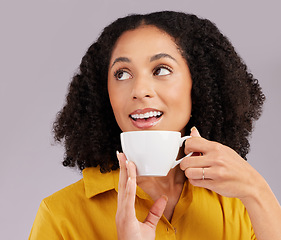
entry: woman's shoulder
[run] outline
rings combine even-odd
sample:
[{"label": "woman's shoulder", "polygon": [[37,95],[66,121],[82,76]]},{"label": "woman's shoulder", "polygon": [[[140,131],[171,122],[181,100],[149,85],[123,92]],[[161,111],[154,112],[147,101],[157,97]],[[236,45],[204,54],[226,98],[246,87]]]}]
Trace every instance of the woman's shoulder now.
[{"label": "woman's shoulder", "polygon": [[[38,210],[31,233],[32,237],[34,237],[29,239],[57,239],[63,236],[69,236],[70,231],[73,235],[71,239],[87,239],[87,236],[94,236],[94,239],[101,239],[96,236],[102,236],[101,230],[105,228],[101,225],[112,220],[108,225],[108,229],[114,225],[114,220],[117,204],[117,195],[113,188],[109,188],[109,183],[113,182],[111,174],[102,175],[103,179],[96,169],[88,169],[85,175],[83,172],[83,178],[43,199]],[[92,227],[94,222],[97,227]],[[84,229],[82,233],[80,229]]]},{"label": "woman's shoulder", "polygon": [[117,192],[118,180],[119,176],[118,171],[113,171],[106,173],[101,173],[98,167],[90,167],[92,168],[87,168],[83,170],[83,178],[72,184],[58,191],[42,200],[48,205],[53,205],[57,206],[59,204],[63,205],[67,205],[72,204],[78,201],[80,202],[85,202],[94,197],[98,195],[107,195],[105,193],[111,190],[116,190]]},{"label": "woman's shoulder", "polygon": [[84,183],[84,179],[82,178],[76,182],[69,185],[59,190],[47,197],[43,199],[43,203],[44,202],[49,205],[52,204],[58,204],[58,203],[66,201],[66,199],[73,199],[78,198],[84,195],[85,195]]}]

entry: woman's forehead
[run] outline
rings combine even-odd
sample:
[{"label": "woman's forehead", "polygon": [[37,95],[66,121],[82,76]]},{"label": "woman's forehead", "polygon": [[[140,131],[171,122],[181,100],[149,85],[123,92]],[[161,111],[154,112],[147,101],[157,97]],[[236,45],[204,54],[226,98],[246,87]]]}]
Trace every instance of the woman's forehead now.
[{"label": "woman's forehead", "polygon": [[179,54],[178,47],[177,45],[171,36],[162,30],[154,26],[148,26],[144,25],[136,29],[127,31],[122,34],[117,41],[113,49],[111,57],[111,65],[115,59],[121,57],[132,58],[136,55],[142,56],[147,56],[149,59],[158,54],[162,53],[170,55]]}]

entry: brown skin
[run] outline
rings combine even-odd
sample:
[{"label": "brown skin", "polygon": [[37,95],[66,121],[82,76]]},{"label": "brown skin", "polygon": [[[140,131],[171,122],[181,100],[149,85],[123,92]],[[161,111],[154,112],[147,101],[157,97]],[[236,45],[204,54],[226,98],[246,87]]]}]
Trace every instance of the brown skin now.
[{"label": "brown skin", "polygon": [[[212,190],[224,196],[240,198],[247,210],[251,220],[257,239],[262,240],[272,239],[277,240],[281,239],[280,227],[281,219],[281,207],[264,178],[235,152],[226,146],[201,138],[196,128],[193,128],[191,132],[192,138],[186,141],[185,153],[192,151],[200,151],[204,155],[187,158],[181,162],[180,167],[183,169],[191,184]],[[151,184],[142,184],[143,189],[149,192],[149,188],[154,186],[152,195],[156,198],[159,196],[149,214],[154,216],[153,221],[148,222],[150,227],[144,232],[140,227],[136,232],[134,228],[124,228],[120,227],[135,221],[141,224],[147,225],[147,221],[140,223],[132,213],[128,219],[128,215],[124,215],[129,209],[134,213],[134,198],[136,191],[136,185],[137,181],[135,165],[131,162],[125,163],[126,159],[124,154],[118,154],[118,158],[123,166],[123,170],[121,166],[120,172],[126,171],[126,176],[122,178],[125,183],[121,189],[125,192],[123,196],[119,198],[116,219],[119,239],[133,239],[129,236],[136,236],[137,231],[140,235],[135,239],[155,239],[155,230],[162,213],[168,217],[174,207],[171,207],[174,203],[167,204],[168,211],[165,210],[166,198],[162,195],[170,194],[169,187],[171,182],[166,181],[166,188],[157,189],[159,182],[156,184],[150,179]],[[202,166],[205,170],[205,180],[202,180]],[[163,187],[165,182],[162,180]]]},{"label": "brown skin", "polygon": [[[154,27],[148,26],[144,26],[135,30],[126,32],[118,40],[112,53],[108,75],[108,90],[111,103],[115,116],[117,122],[122,131],[155,130],[169,130],[185,132],[185,127],[189,120],[192,106],[191,97],[192,82],[190,73],[185,60],[180,53],[173,39],[167,34]],[[136,173],[135,167],[131,162],[129,165],[123,164],[125,155],[121,154],[118,156],[120,164],[120,181],[118,209],[123,209],[129,201],[133,199],[135,194],[135,182],[130,181],[126,183],[129,175],[133,180],[137,179],[137,184],[149,194],[155,202],[156,210],[152,208],[153,216],[158,215],[160,218],[164,210],[165,217],[170,220],[181,193],[185,179],[184,172],[180,170],[179,166],[170,171],[167,177],[155,178],[150,177],[146,178],[135,177]],[[161,119],[155,125],[145,128],[134,125],[129,115],[136,110],[149,108],[163,112]],[[141,230],[137,227],[144,227],[143,231],[152,230],[152,240],[155,235],[155,229],[159,218],[154,218],[153,227],[147,229],[145,224],[138,223],[135,218],[134,211],[125,211],[130,216],[124,215],[124,211],[118,211],[116,216],[117,228],[122,230],[121,223],[129,219],[138,230]],[[151,60],[159,54],[166,54],[157,59]],[[116,79],[116,71],[121,71],[123,72]],[[119,237],[129,234],[118,232]],[[184,157],[183,151],[179,157]],[[130,231],[134,235],[133,230],[133,226]],[[125,197],[128,192],[130,197]]]},{"label": "brown skin", "polygon": [[[118,154],[120,169],[120,174],[116,222],[119,239],[154,239],[156,226],[163,213],[170,220],[182,190],[184,182],[187,177],[191,184],[209,189],[227,197],[235,197],[241,199],[249,214],[256,236],[258,240],[267,239],[273,240],[281,239],[279,228],[281,223],[281,207],[263,177],[232,149],[221,144],[202,138],[195,127],[191,132],[192,138],[186,140],[185,149],[179,157],[190,152],[202,153],[202,155],[196,155],[186,158],[165,177],[158,178],[148,177],[136,177],[136,168],[132,162],[126,163],[125,154]],[[137,109],[154,108],[163,112],[162,120],[145,130],[165,130],[184,131],[186,125],[189,120],[191,111],[191,94],[185,94],[191,91],[192,83],[190,73],[185,61],[181,56],[171,37],[154,27],[145,26],[132,31],[125,32],[118,40],[112,54],[108,76],[108,92],[117,123],[123,131],[131,131],[144,130],[133,123],[129,115]],[[152,197],[155,202],[145,222],[141,223],[136,219],[134,206],[136,189],[137,184]],[[160,53],[169,54],[173,59],[165,57],[154,61],[150,61],[152,57]],[[120,69],[124,71],[116,78],[113,73]],[[204,168],[205,180],[202,180],[202,168]],[[167,71],[163,66],[168,66],[173,71]],[[112,64],[120,57],[124,60]]]},{"label": "brown skin", "polygon": [[118,239],[126,240],[133,239],[155,239],[155,233],[157,224],[163,213],[168,200],[166,196],[162,196],[156,200],[154,204],[151,208],[147,217],[145,221],[142,223],[138,221],[135,214],[135,210],[134,206],[136,193],[136,169],[135,165],[131,162],[126,162],[126,156],[122,153],[117,155],[119,162],[120,167],[120,171],[118,191],[118,206],[116,216],[116,225],[117,229]]},{"label": "brown skin", "polygon": [[[196,128],[190,133],[194,138],[186,140],[185,153],[192,151],[202,153],[202,156],[197,156],[186,158],[181,162],[180,166],[191,183],[195,186],[206,188],[226,197],[230,197],[239,198],[247,209],[255,234],[258,240],[281,240],[281,234],[280,228],[281,220],[281,206],[265,180],[249,163],[245,161],[234,151],[230,148],[221,144],[207,140],[201,137]],[[204,168],[204,173],[205,179],[202,181],[202,168]]]},{"label": "brown skin", "polygon": [[[185,60],[180,53],[177,46],[169,35],[152,26],[144,26],[135,30],[126,32],[118,40],[112,53],[108,75],[108,90],[111,103],[116,120],[119,126],[123,132],[129,131],[148,130],[166,130],[183,131],[189,120],[192,106],[191,95],[192,82],[190,73]],[[161,119],[157,124],[146,128],[139,128],[133,125],[129,115],[136,110],[151,108],[163,112]],[[114,75],[115,71],[123,71],[123,75],[117,79]],[[158,54],[164,54],[171,57],[161,57],[157,60],[152,58]],[[113,64],[120,57],[129,59],[126,61],[120,61]]]}]

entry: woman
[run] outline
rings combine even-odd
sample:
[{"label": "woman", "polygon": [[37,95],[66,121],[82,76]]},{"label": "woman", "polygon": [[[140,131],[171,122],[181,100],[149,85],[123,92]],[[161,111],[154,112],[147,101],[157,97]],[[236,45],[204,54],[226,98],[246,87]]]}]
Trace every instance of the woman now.
[{"label": "woman", "polygon": [[[66,155],[63,165],[72,167],[77,166],[83,171],[83,179],[43,200],[41,204],[29,239],[117,239],[212,239],[280,239],[281,208],[277,200],[264,179],[245,161],[249,148],[249,143],[247,139],[253,128],[253,121],[259,119],[264,96],[256,79],[248,72],[246,67],[230,43],[211,22],[188,14],[172,12],[159,12],[145,15],[132,15],[117,20],[105,28],[98,40],[89,48],[80,65],[80,72],[75,75],[70,85],[66,105],[58,115],[54,127],[55,138],[65,143]],[[193,151],[193,157],[186,158],[165,177],[136,177],[136,166],[132,162],[126,163],[126,156],[120,152],[115,155],[116,150],[121,151],[119,134],[123,131],[138,131],[141,130],[173,130],[192,137],[186,141],[178,156],[180,158]]]}]

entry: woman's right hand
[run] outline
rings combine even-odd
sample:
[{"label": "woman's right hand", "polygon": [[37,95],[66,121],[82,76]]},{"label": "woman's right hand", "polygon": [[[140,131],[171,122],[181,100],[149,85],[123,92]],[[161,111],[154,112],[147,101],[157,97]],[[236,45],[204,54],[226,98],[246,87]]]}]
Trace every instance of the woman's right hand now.
[{"label": "woman's right hand", "polygon": [[163,196],[156,201],[151,208],[144,222],[139,222],[136,217],[135,210],[136,182],[136,165],[132,162],[127,162],[124,153],[117,153],[117,157],[119,161],[120,171],[118,191],[118,201],[116,217],[116,223],[118,239],[123,240],[155,239],[155,233],[157,224],[163,213],[167,203],[167,197]]}]

